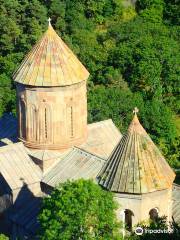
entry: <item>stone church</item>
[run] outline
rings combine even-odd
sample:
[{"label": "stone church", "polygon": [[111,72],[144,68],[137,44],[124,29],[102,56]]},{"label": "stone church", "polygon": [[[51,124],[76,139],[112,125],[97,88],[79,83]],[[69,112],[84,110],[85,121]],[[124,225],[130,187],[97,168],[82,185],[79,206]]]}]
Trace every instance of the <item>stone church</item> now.
[{"label": "stone church", "polygon": [[39,227],[37,218],[42,198],[51,192],[55,186],[69,179],[73,180],[81,178],[94,180],[104,188],[115,193],[115,198],[120,205],[116,215],[130,231],[140,221],[162,215],[166,215],[169,220],[180,222],[180,185],[174,184],[175,174],[140,123],[137,116],[137,109],[134,110],[134,116],[126,134],[122,135],[110,119],[95,123],[87,124],[87,104],[86,87],[89,74],[87,70],[57,34],[49,22],[49,27],[42,37],[27,55],[13,76],[17,91],[17,119],[11,114],[5,114],[0,120],[0,232],[10,233],[12,240],[19,236],[23,239],[32,239]]}]

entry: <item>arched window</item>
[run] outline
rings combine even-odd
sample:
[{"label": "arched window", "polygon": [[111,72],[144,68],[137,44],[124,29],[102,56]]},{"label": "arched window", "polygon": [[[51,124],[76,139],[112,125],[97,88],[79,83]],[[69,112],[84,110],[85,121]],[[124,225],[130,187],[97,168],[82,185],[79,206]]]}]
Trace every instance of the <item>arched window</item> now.
[{"label": "arched window", "polygon": [[125,228],[129,231],[133,230],[132,229],[132,218],[134,215],[134,214],[131,210],[127,209],[125,209]]},{"label": "arched window", "polygon": [[149,213],[150,218],[152,221],[156,221],[158,217],[158,211],[159,213],[158,208],[154,208],[150,210]]}]

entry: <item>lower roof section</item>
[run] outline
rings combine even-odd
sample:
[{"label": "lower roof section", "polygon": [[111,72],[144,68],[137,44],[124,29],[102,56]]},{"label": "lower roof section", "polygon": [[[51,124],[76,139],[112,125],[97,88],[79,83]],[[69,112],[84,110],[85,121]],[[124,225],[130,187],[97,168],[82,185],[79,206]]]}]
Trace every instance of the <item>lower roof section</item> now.
[{"label": "lower roof section", "polygon": [[45,175],[42,180],[42,182],[52,187],[54,187],[61,183],[65,182],[67,180],[76,180],[81,178],[86,179],[91,179],[95,180],[98,174],[105,162],[105,160],[97,156],[87,152],[81,149],[74,147],[68,154],[61,159],[59,159],[58,163],[48,172]]},{"label": "lower roof section", "polygon": [[40,168],[33,162],[27,153],[26,149],[22,143],[16,143],[14,144],[10,144],[6,146],[2,147],[0,147],[0,172],[10,188],[12,190],[18,189],[24,186],[24,184],[29,185],[40,182],[42,175]]}]

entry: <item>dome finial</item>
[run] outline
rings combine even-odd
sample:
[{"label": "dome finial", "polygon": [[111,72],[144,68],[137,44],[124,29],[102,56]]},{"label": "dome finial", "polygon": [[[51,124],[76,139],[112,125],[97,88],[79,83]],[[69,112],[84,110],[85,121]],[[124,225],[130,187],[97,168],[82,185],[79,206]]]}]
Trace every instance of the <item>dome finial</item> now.
[{"label": "dome finial", "polygon": [[51,18],[49,16],[48,21],[50,27],[51,25]]},{"label": "dome finial", "polygon": [[134,115],[137,116],[137,114],[139,111],[139,110],[136,106],[133,111]]}]

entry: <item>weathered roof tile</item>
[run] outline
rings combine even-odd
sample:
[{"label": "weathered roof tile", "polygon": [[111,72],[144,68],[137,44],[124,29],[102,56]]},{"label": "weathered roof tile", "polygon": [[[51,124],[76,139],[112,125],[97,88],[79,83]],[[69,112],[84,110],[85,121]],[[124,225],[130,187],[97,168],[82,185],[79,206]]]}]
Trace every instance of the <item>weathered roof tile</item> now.
[{"label": "weathered roof tile", "polygon": [[88,136],[87,141],[79,147],[83,149],[105,159],[107,159],[110,155],[114,148],[117,144],[121,138],[122,136],[120,132],[114,124],[111,119],[107,119],[109,120],[106,120],[89,124],[88,125]]},{"label": "weathered roof tile", "polygon": [[109,190],[116,192],[138,193],[138,194],[151,192],[164,189],[171,187],[173,181],[175,177],[174,173],[160,152],[146,132],[140,123],[136,114],[132,121],[126,134],[122,138],[115,148],[101,172],[99,176],[100,180],[99,181],[100,184]]},{"label": "weathered roof tile", "polygon": [[0,172],[12,190],[21,188],[24,184],[24,183],[29,184],[40,182],[42,175],[40,168],[32,161],[28,155],[24,146],[23,143],[18,143],[14,144],[11,144],[0,148]]},{"label": "weathered roof tile", "polygon": [[84,151],[75,147],[65,156],[61,159],[59,159],[59,162],[43,177],[42,182],[48,184],[48,185],[53,187],[67,180],[76,180],[81,178],[88,179],[93,179],[95,180],[104,163],[105,163],[105,160],[94,155]]},{"label": "weathered roof tile", "polygon": [[17,70],[13,75],[14,81],[27,85],[36,86],[62,86],[74,84],[83,81],[87,79],[89,75],[88,71],[86,69],[73,53],[56,33],[50,23],[48,30],[47,30],[43,36],[39,41],[27,55]]}]

